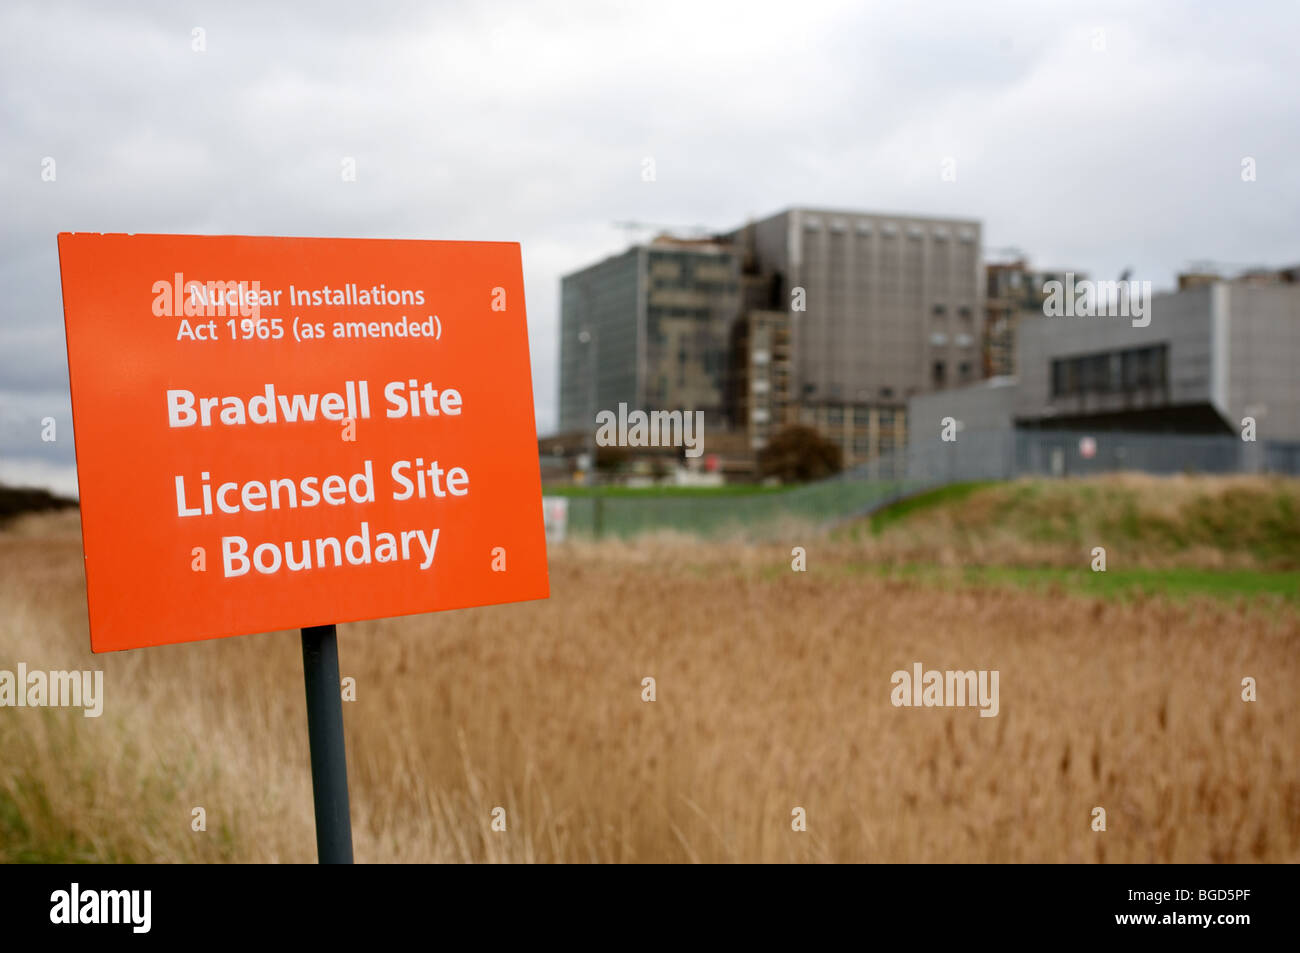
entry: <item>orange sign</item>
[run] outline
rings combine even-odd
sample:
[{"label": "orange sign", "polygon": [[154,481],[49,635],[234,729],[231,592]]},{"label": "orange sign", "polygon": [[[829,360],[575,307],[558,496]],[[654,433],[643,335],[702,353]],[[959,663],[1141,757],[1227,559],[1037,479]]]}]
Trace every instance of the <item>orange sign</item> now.
[{"label": "orange sign", "polygon": [[516,243],[130,235],[59,234],[59,242],[92,644],[95,652],[547,597],[549,591],[520,253]]}]

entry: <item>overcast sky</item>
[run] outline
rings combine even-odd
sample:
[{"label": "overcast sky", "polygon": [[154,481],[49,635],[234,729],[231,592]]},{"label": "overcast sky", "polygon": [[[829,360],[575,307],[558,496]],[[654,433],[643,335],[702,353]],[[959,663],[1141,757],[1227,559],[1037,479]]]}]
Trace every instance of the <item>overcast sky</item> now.
[{"label": "overcast sky", "polygon": [[[1018,246],[1036,263],[1114,277],[1126,267],[1162,288],[1193,258],[1240,264],[1300,263],[1298,4],[978,2],[951,3],[563,2],[390,4],[381,2],[108,4],[4,1],[0,13],[0,482],[75,486],[56,232],[91,231],[509,240],[522,242],[538,427],[546,433],[556,424],[558,277],[627,246],[619,220],[729,228],[797,204],[981,218],[987,250]],[[42,443],[40,420],[57,419],[59,440]],[[342,182],[342,157],[356,159],[357,182]],[[1242,158],[1255,159],[1258,180],[1242,182]],[[940,178],[944,158],[955,159],[956,182]],[[45,157],[55,159],[55,181],[41,180]],[[641,178],[646,157],[655,159],[655,182]],[[207,50],[194,51],[196,27]]]}]

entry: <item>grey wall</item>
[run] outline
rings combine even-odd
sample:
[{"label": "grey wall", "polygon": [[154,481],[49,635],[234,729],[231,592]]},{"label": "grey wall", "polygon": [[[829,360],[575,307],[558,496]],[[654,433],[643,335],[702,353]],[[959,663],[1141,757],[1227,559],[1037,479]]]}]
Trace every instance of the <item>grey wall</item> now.
[{"label": "grey wall", "polygon": [[1017,397],[1016,378],[1001,377],[989,379],[973,385],[914,397],[908,403],[909,434],[915,442],[922,443],[940,434],[942,418],[951,417],[962,423],[965,432],[988,432],[1012,429]]},{"label": "grey wall", "polygon": [[[1135,327],[1129,317],[1024,317],[1018,326],[1017,373],[1020,384],[1016,407],[1017,416],[1035,418],[1209,402],[1211,398],[1211,287],[1203,287],[1180,292],[1155,295],[1150,307],[1150,323],[1145,327]],[[1153,400],[1146,394],[1098,394],[1053,398],[1051,394],[1052,359],[1130,349],[1164,342],[1169,348],[1169,398]]]},{"label": "grey wall", "polygon": [[[563,432],[594,428],[594,413],[602,409],[616,409],[619,403],[637,404],[637,359],[640,269],[643,249],[635,248],[561,279],[559,429]],[[583,328],[591,329],[595,340],[585,345],[578,340]],[[592,408],[592,375],[595,371],[595,409]]]},{"label": "grey wall", "polygon": [[[760,269],[784,274],[782,294],[787,303],[793,287],[805,288],[807,311],[793,315],[795,397],[813,400],[852,403],[904,402],[909,395],[930,390],[933,361],[944,361],[950,386],[961,384],[960,365],[969,365],[967,382],[979,379],[982,343],[984,284],[980,251],[981,229],[979,221],[871,214],[844,210],[800,208],[776,214],[755,224],[755,243]],[[945,314],[934,316],[934,305],[943,305]],[[931,343],[934,334],[943,335],[942,343]]]},{"label": "grey wall", "polygon": [[1227,300],[1227,409],[1232,427],[1239,428],[1241,420],[1248,412],[1257,417],[1258,439],[1300,440],[1300,287],[1290,285],[1264,286],[1233,284],[1224,286]]},{"label": "grey wall", "polygon": [[[1259,440],[1300,440],[1300,286],[1223,283],[1154,296],[1149,326],[1135,328],[1128,317],[1028,317],[1019,324],[1017,417],[1036,420],[1066,414],[1102,413],[1153,406],[1211,405],[1235,431],[1248,410],[1256,410]],[[1169,388],[1167,401],[1152,403],[1150,395],[1096,394],[1055,398],[1051,396],[1052,359],[1126,349],[1164,342],[1169,348]]]},{"label": "grey wall", "polygon": [[730,331],[740,311],[739,275],[735,255],[723,250],[666,244],[647,248],[641,378],[638,405],[645,409],[704,410],[717,427],[721,424],[726,403],[726,386],[730,352]]}]

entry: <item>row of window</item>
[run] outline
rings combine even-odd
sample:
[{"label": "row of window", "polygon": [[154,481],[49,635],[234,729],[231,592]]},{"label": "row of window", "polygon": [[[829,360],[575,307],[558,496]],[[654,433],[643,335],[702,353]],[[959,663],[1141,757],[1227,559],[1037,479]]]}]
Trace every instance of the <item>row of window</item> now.
[{"label": "row of window", "polygon": [[[969,334],[963,333],[959,333],[953,336],[953,343],[959,347],[971,347],[974,343],[974,338]],[[930,345],[938,347],[945,346],[948,342],[948,335],[943,332],[933,332],[930,336]]]},{"label": "row of window", "polygon": [[[968,320],[973,317],[973,310],[968,306],[965,305],[958,307],[957,312],[958,316],[963,319]],[[946,305],[937,303],[933,305],[932,311],[934,316],[944,316],[947,312]]]},{"label": "row of window", "polygon": [[[895,396],[894,388],[887,386],[879,388],[879,399],[884,400],[893,400]],[[805,400],[811,400],[816,390],[816,384],[805,382],[803,386],[803,392]],[[858,400],[870,400],[870,393],[865,390],[857,390],[857,396]],[[831,389],[833,398],[839,396],[839,385],[832,385]],[[912,395],[914,389],[908,391],[908,396]]]},{"label": "row of window", "polygon": [[883,452],[901,445],[902,441],[897,438],[891,439],[883,438],[878,441],[877,445],[873,448],[869,439],[865,437],[855,437],[852,442],[852,448],[853,456],[859,458],[868,457],[875,452]]},{"label": "row of window", "polygon": [[[875,225],[871,220],[857,220],[852,227],[857,234],[866,236],[874,233]],[[846,233],[849,229],[849,221],[842,218],[832,218],[829,223],[829,228],[832,233]],[[822,220],[814,216],[806,216],[803,222],[804,230],[817,233],[822,227]],[[886,222],[880,224],[880,232],[882,236],[893,237],[899,234],[900,228],[896,223]],[[948,227],[939,225],[931,228],[930,233],[933,238],[940,241],[947,240],[951,234]],[[957,238],[963,242],[975,242],[975,230],[968,227],[957,228]],[[925,230],[921,225],[911,224],[906,227],[908,238],[919,239],[924,237]]]},{"label": "row of window", "polygon": [[[855,427],[864,428],[869,425],[871,409],[864,407],[849,408],[841,406],[833,406],[822,409],[821,415],[828,426],[841,427],[850,419]],[[887,409],[877,409],[877,427],[882,430],[891,430],[895,425],[896,420],[901,425],[905,417],[905,413]],[[804,408],[803,419],[810,423],[815,422],[819,415],[815,408]]]},{"label": "row of window", "polygon": [[[948,382],[947,366],[945,361],[933,361],[932,372],[932,382],[935,388],[940,388],[947,386]],[[963,361],[958,363],[957,374],[957,382],[965,383],[973,380],[973,363],[968,361]]]},{"label": "row of window", "polygon": [[1161,344],[1096,354],[1056,359],[1052,360],[1052,397],[1060,397],[1091,393],[1119,393],[1153,389],[1162,390],[1168,387],[1168,345]]}]

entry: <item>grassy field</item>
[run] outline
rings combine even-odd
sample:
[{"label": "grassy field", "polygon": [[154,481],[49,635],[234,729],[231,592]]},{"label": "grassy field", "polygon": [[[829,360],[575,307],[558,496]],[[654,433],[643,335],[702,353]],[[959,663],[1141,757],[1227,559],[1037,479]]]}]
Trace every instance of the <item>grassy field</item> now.
[{"label": "grassy field", "polygon": [[1047,565],[1071,568],[1089,563],[1094,546],[1107,549],[1107,571],[1144,566],[1300,571],[1300,480],[1276,477],[1218,477],[1115,475],[1100,478],[954,484],[901,501],[835,534],[835,539],[860,544],[876,558],[892,562],[914,560],[978,566]]},{"label": "grassy field", "polygon": [[[933,499],[835,536],[799,536],[774,545],[701,544],[675,536],[554,546],[549,601],[341,626],[342,674],[356,678],[357,701],[344,704],[358,861],[1300,861],[1300,720],[1293,688],[1300,676],[1300,609],[1295,602],[1294,481],[1126,478],[984,487]],[[98,720],[67,710],[0,708],[0,861],[313,861],[314,851],[300,649],[295,631],[100,656],[88,653],[78,520],[72,513],[31,516],[0,530],[0,668],[104,669],[107,701]],[[974,709],[896,708],[890,703],[891,673],[921,661],[927,668],[1000,671],[1000,714],[982,719]],[[1108,547],[1108,573],[1090,572],[1090,546]],[[1241,701],[1241,679],[1258,680],[1258,702]],[[793,546],[806,549],[807,572],[790,571]],[[508,830],[492,832],[491,811],[504,806]],[[206,810],[207,832],[191,831],[191,810]],[[806,809],[807,832],[791,830],[793,808]],[[1090,828],[1095,806],[1107,809],[1107,831]],[[642,701],[643,678],[656,678],[656,701]]]}]

